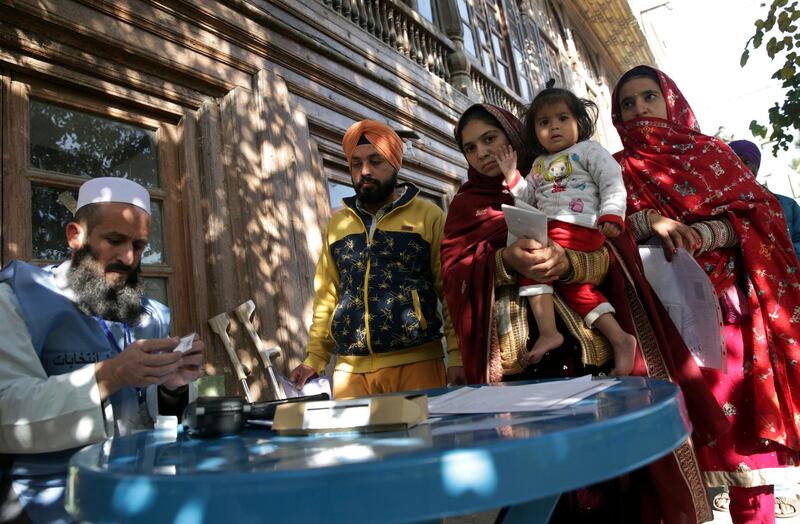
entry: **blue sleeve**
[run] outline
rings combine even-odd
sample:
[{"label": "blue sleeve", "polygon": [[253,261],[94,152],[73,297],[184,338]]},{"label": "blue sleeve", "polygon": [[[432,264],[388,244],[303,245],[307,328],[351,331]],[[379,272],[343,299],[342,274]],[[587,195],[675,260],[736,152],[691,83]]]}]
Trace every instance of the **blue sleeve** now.
[{"label": "blue sleeve", "polygon": [[800,205],[794,200],[791,209],[791,216],[786,217],[791,239],[794,246],[794,248],[799,260],[800,260]]}]

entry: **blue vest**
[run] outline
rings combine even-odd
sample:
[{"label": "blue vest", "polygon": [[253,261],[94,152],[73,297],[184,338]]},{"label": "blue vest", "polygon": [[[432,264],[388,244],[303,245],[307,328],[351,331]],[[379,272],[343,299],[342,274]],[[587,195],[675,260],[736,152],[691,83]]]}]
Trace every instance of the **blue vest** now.
[{"label": "blue vest", "polygon": [[[148,298],[143,299],[144,314],[138,325],[127,328],[123,323],[104,321],[111,335],[107,334],[98,320],[79,311],[73,302],[58,288],[51,268],[41,268],[19,261],[13,261],[0,271],[0,281],[10,285],[17,298],[35,350],[48,376],[65,374],[88,364],[114,357],[130,342],[139,339],[164,338],[169,336],[170,313],[168,307]],[[15,489],[19,491],[19,499],[32,522],[70,522],[74,520],[64,511],[63,494],[67,461],[76,450],[15,456],[12,470]],[[145,410],[136,387],[124,387],[111,396],[116,428],[122,434],[140,425]],[[57,492],[59,496],[46,502],[39,500],[38,494],[45,488],[49,489],[50,497]]]},{"label": "blue vest", "polygon": [[[98,320],[79,311],[75,305],[57,286],[51,268],[41,268],[19,261],[13,261],[0,272],[0,282],[4,282],[11,286],[18,300],[35,349],[48,376],[68,373],[85,365],[114,357],[126,346],[126,327],[121,322],[103,321],[112,336],[108,336]],[[148,298],[143,298],[143,304],[145,312],[139,324],[128,328],[129,341],[140,339],[164,338],[169,336],[170,313],[168,307]],[[124,387],[112,396],[111,400],[117,420],[133,419],[139,408],[138,392],[132,387]],[[111,338],[115,338],[116,346],[111,344]]]}]

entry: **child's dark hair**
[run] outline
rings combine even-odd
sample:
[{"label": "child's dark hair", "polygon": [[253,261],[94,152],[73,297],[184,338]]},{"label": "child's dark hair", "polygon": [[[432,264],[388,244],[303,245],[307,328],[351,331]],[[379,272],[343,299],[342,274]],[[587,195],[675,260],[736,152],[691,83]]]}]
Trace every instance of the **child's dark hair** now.
[{"label": "child's dark hair", "polygon": [[548,153],[536,138],[536,114],[542,107],[560,102],[564,102],[578,123],[578,142],[589,139],[594,134],[598,113],[598,106],[593,102],[586,99],[580,98],[570,91],[562,88],[550,87],[537,94],[526,111],[524,117],[524,122],[529,148],[535,156]]}]

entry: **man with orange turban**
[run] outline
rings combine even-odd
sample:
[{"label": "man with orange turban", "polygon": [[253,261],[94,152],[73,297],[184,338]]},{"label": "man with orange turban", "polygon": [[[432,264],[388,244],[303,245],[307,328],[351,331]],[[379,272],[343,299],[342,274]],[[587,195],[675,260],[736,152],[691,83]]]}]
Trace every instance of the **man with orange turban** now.
[{"label": "man with orange turban", "polygon": [[[344,208],[333,215],[324,237],[324,244],[315,275],[315,297],[306,360],[292,371],[291,378],[298,388],[325,369],[332,355],[337,355],[333,376],[333,397],[338,398],[438,387],[463,380],[460,355],[452,325],[444,305],[440,266],[440,246],[444,217],[441,209],[421,196],[418,188],[409,183],[397,184],[397,177],[403,159],[403,141],[388,125],[370,119],[353,124],[345,134],[342,143],[356,195],[344,199]],[[445,374],[442,328],[445,334],[449,368]],[[443,316],[437,312],[441,303]]]}]

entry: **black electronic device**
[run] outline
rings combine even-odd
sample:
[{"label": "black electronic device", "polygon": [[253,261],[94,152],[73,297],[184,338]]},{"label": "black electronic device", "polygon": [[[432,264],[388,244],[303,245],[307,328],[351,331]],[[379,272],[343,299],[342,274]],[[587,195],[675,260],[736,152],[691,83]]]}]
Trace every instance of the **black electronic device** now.
[{"label": "black electronic device", "polygon": [[250,404],[239,397],[201,397],[188,404],[183,415],[183,426],[188,435],[201,438],[225,436],[240,433],[243,429],[247,420],[271,421],[275,414],[275,409],[279,405],[288,403],[329,400],[329,394],[321,393],[316,395],[296,397],[291,399],[258,402]]},{"label": "black electronic device", "polygon": [[248,420],[273,420],[277,406],[284,404],[299,402],[320,401],[330,400],[329,394],[323,393],[314,395],[303,396],[280,400],[257,402],[251,404],[250,412],[248,416]]},{"label": "black electronic device", "polygon": [[241,432],[246,422],[246,417],[250,410],[250,405],[238,397],[201,397],[187,405],[182,419],[184,428],[189,435],[199,437],[215,437],[233,434]]}]

